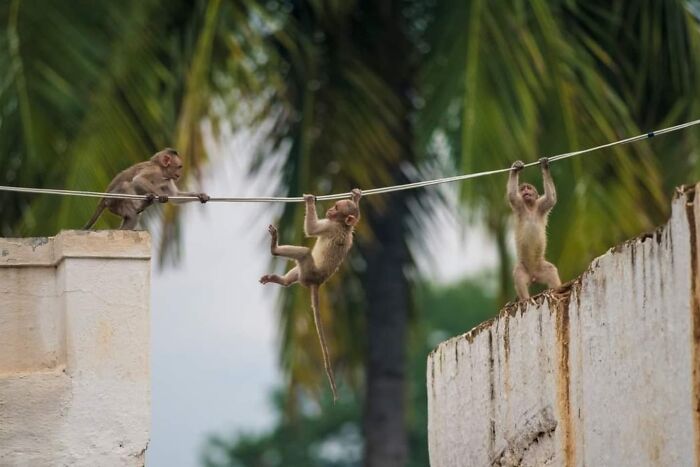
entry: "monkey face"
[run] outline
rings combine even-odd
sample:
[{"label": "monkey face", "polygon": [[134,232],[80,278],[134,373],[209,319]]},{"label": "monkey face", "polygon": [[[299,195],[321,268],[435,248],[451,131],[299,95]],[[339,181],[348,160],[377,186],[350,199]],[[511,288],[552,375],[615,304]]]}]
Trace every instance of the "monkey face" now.
[{"label": "monkey face", "polygon": [[163,169],[164,171],[165,178],[175,180],[173,181],[178,181],[182,174],[183,168],[183,164],[182,159],[178,156],[173,156],[168,159],[166,164]]},{"label": "monkey face", "polygon": [[176,181],[181,177],[183,169],[183,163],[181,157],[174,149],[167,148],[155,154],[151,160],[159,164],[163,172],[164,178]]},{"label": "monkey face", "polygon": [[530,204],[535,202],[539,195],[537,191],[533,185],[524,183],[519,186],[519,191],[522,198],[525,203]]},{"label": "monkey face", "polygon": [[172,168],[172,177],[176,182],[182,175],[183,167],[183,163],[180,157],[176,156],[177,157],[173,157],[171,166]]},{"label": "monkey face", "polygon": [[[347,200],[342,200],[337,202],[330,208],[326,211],[326,218],[338,222],[353,225],[356,223],[357,215],[357,208],[354,202]],[[347,222],[349,218],[350,222]]]},{"label": "monkey face", "polygon": [[339,207],[340,201],[335,203],[332,207],[327,210],[326,214],[326,218],[330,219],[331,220],[339,220],[342,216],[343,218],[342,212],[342,208],[340,205]]}]

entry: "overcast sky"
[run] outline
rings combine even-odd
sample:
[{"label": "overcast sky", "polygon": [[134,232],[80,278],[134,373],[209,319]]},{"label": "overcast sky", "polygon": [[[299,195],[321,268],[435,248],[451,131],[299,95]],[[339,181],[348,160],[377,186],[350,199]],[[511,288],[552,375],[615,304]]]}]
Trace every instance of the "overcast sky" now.
[{"label": "overcast sky", "polygon": [[[193,467],[199,465],[200,452],[208,433],[232,435],[241,431],[258,431],[270,426],[274,420],[269,398],[271,389],[281,381],[277,360],[277,322],[275,311],[276,295],[282,289],[262,286],[257,281],[270,265],[266,226],[277,217],[279,205],[209,203],[204,206],[192,204],[181,207],[183,216],[183,257],[178,266],[160,270],[153,261],[151,322],[152,422],[151,440],[147,453],[147,466],[152,467]],[[422,273],[437,282],[449,282],[495,262],[493,248],[479,229],[465,229],[449,211],[439,212],[437,226],[427,233],[432,250],[419,261]],[[226,140],[215,156],[203,179],[204,190],[213,195],[271,195],[277,182],[274,171],[254,180],[247,176],[246,168],[255,135],[238,135]]]}]

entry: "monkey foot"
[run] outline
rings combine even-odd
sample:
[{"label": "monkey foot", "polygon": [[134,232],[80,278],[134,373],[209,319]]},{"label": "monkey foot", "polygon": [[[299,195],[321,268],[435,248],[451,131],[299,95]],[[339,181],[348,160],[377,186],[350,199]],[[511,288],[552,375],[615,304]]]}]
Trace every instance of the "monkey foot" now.
[{"label": "monkey foot", "polygon": [[266,284],[274,281],[274,275],[263,275],[259,280],[260,283],[262,284]]}]

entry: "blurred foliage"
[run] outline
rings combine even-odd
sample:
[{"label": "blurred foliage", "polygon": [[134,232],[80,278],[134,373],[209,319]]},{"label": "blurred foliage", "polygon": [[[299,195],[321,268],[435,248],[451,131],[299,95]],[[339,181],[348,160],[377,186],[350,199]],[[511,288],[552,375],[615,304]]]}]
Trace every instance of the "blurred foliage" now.
[{"label": "blurred foliage", "polygon": [[[406,3],[368,0],[328,1],[273,0],[266,3],[269,13],[277,19],[277,34],[270,37],[270,44],[280,64],[281,83],[271,95],[276,126],[270,137],[275,146],[289,146],[283,172],[282,190],[287,193],[311,192],[320,194],[408,182],[405,170],[415,164],[416,156],[411,119],[417,51],[406,32],[412,17],[406,14]],[[365,386],[362,433],[365,465],[402,465],[407,452],[403,402],[406,369],[406,334],[409,319],[410,273],[413,264],[407,240],[416,233],[411,222],[417,211],[408,208],[408,200],[415,201],[420,193],[404,193],[362,200],[362,218],[348,263],[321,290],[321,314],[339,387],[356,391]],[[299,401],[310,395],[322,398],[328,389],[320,371],[322,362],[309,307],[308,291],[298,286],[284,291],[280,309],[281,359],[290,396],[286,399],[288,415],[303,409]],[[302,237],[303,210],[296,206],[285,205],[280,221],[282,242],[311,244]]]},{"label": "blurred foliage", "polygon": [[[265,3],[268,15],[275,18],[275,34],[268,36],[268,50],[278,60],[280,81],[269,97],[275,124],[269,136],[272,147],[289,147],[282,174],[281,195],[296,196],[304,192],[322,194],[349,191],[354,187],[375,187],[393,183],[392,171],[400,162],[409,163],[410,154],[402,143],[408,136],[402,125],[408,112],[377,64],[377,44],[355,36],[361,30],[369,36],[379,34],[381,21],[373,2],[329,2],[274,0]],[[360,249],[354,248],[350,262],[355,268],[343,268],[321,291],[321,315],[328,337],[329,351],[339,380],[358,388],[365,355],[365,340],[355,338],[367,334],[361,279],[352,271],[360,271],[365,260]],[[327,391],[321,377],[322,360],[312,317],[307,289],[292,286],[283,293],[280,309],[281,359],[290,390]],[[304,211],[302,206],[286,204],[279,221],[281,242],[289,244],[313,244],[313,239],[304,239],[302,225]],[[363,200],[363,219],[357,232],[359,240],[374,241],[369,211],[386,204],[386,198]],[[323,213],[330,203],[319,203],[318,210]],[[269,155],[260,154],[259,164]],[[286,260],[275,264],[288,267]]]},{"label": "blurred foliage", "polygon": [[[318,401],[302,396],[299,405],[303,410],[292,421],[283,413],[289,402],[285,400],[290,394],[285,391],[276,391],[273,401],[279,417],[275,426],[268,431],[257,434],[242,434],[229,438],[214,436],[205,444],[202,463],[207,467],[356,467],[362,466],[361,401],[352,392],[344,391],[335,407],[327,394]],[[495,309],[495,299],[484,279],[466,281],[447,286],[419,284],[415,290],[416,309],[422,310],[418,325],[412,331],[409,346],[409,352],[408,423],[411,454],[407,467],[428,467],[426,363],[427,354],[440,342],[451,336],[462,333],[491,317]]]},{"label": "blurred foliage", "polygon": [[[587,147],[700,117],[700,57],[697,1],[573,0],[487,0],[319,1],[275,0],[124,0],[118,3],[83,0],[6,0],[0,4],[0,184],[101,191],[116,172],[168,145],[184,153],[191,174],[195,175],[207,157],[203,122],[211,122],[214,138],[224,123],[234,129],[266,121],[272,129],[256,163],[260,164],[277,148],[286,156],[279,194],[324,193],[399,183],[420,172],[420,163],[450,158],[457,173],[507,167],[516,159],[531,161],[539,157]],[[666,219],[672,186],[698,180],[700,131],[694,129],[553,164],[560,201],[550,217],[549,258],[559,266],[563,280],[575,277],[594,256],[624,239],[650,229]],[[404,243],[409,236],[419,237],[428,217],[418,198],[407,211],[403,199],[388,196],[370,198],[349,267],[326,287],[322,305],[334,363],[349,391],[360,386],[368,332],[375,329],[362,298],[370,287],[394,291],[381,319],[405,315],[404,284],[413,277]],[[286,289],[280,315],[281,359],[291,388],[325,388],[318,346],[304,288]],[[1,192],[0,197],[0,235],[44,235],[84,224],[97,201],[89,199],[19,195]],[[505,175],[468,181],[460,185],[471,216],[488,226],[500,254],[498,305],[511,296]],[[278,402],[300,407],[300,418],[279,422],[283,435],[295,440],[294,423],[321,424],[309,428],[308,438],[326,429],[317,414],[305,412],[309,395],[293,391]],[[281,238],[288,243],[301,243],[301,206],[284,206]],[[162,245],[177,246],[178,223],[173,209],[158,211]],[[400,273],[368,279],[367,264],[383,266],[377,251],[398,245],[400,252],[387,258]],[[410,404],[412,433],[421,427],[423,403]],[[420,297],[414,337],[427,327]],[[278,441],[274,432],[267,441],[253,437],[247,441],[254,456],[257,444]],[[336,408],[350,418],[358,416],[358,408]],[[526,181],[539,180],[534,169],[524,173]],[[115,225],[116,219],[106,215],[99,226]],[[476,297],[460,297],[459,310]],[[333,422],[343,437],[341,415]],[[423,372],[425,352],[415,363]],[[400,374],[402,362],[391,362]]]},{"label": "blurred foliage", "polygon": [[[117,172],[167,146],[176,147],[185,157],[188,171],[196,173],[206,158],[202,132],[202,121],[207,118],[216,129],[223,112],[216,112],[214,107],[227,108],[230,115],[236,108],[236,96],[258,94],[267,83],[263,58],[259,57],[262,37],[253,17],[258,9],[253,1],[126,0],[118,2],[43,0],[9,0],[0,3],[0,110],[0,183],[8,185],[102,191]],[[81,227],[97,204],[95,199],[47,196],[31,196],[2,192],[0,196],[0,234],[5,235],[53,235],[60,229]],[[176,246],[177,225],[173,209],[165,209],[162,245]],[[98,226],[116,225],[117,218],[105,215]]]}]

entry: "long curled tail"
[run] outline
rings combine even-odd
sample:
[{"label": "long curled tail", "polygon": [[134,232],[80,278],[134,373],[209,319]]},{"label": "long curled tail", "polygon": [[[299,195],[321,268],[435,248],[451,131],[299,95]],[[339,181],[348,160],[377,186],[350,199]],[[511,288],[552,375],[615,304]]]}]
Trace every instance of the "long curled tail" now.
[{"label": "long curled tail", "polygon": [[320,316],[319,307],[319,286],[317,285],[310,286],[311,294],[311,302],[314,320],[322,351],[325,369],[331,388],[334,404],[338,399],[336,386],[328,352]]},{"label": "long curled tail", "polygon": [[101,199],[97,207],[95,212],[91,218],[88,222],[83,228],[83,230],[87,230],[91,228],[95,223],[98,219],[106,207],[106,201],[103,197],[103,199]]}]

